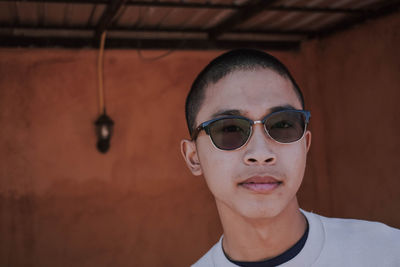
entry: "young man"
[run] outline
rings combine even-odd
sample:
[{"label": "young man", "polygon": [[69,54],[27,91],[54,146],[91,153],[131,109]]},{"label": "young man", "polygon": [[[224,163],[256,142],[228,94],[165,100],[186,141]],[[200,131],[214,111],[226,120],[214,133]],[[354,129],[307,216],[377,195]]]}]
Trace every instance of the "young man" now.
[{"label": "young man", "polygon": [[182,140],[181,150],[188,167],[194,175],[203,175],[215,199],[224,233],[218,243],[193,266],[400,266],[400,231],[380,223],[355,220],[326,218],[300,209],[296,196],[304,175],[307,154],[311,143],[311,133],[307,129],[310,113],[304,110],[304,101],[301,91],[285,66],[271,55],[255,50],[242,49],[228,52],[214,59],[198,76],[193,84],[186,101],[186,114],[191,140]]}]

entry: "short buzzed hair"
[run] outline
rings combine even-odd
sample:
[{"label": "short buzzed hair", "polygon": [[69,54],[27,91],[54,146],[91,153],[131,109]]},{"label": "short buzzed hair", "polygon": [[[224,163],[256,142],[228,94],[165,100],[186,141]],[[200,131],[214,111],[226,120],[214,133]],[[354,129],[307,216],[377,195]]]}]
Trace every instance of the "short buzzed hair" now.
[{"label": "short buzzed hair", "polygon": [[235,71],[242,70],[270,69],[292,82],[294,90],[300,101],[303,109],[304,109],[304,100],[303,95],[299,87],[284,64],[270,54],[262,51],[251,49],[237,49],[225,53],[212,60],[199,74],[193,83],[186,99],[185,111],[186,119],[190,135],[192,134],[196,126],[195,124],[196,118],[205,97],[205,92],[209,85],[214,84],[227,75]]}]

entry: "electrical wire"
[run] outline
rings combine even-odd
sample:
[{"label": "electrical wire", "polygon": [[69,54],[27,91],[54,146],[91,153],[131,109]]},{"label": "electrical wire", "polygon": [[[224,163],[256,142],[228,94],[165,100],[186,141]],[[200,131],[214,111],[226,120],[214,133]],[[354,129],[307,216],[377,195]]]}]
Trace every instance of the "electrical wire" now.
[{"label": "electrical wire", "polygon": [[98,86],[99,92],[98,90],[99,98],[99,113],[101,114],[106,111],[105,110],[104,90],[103,87],[103,60],[104,48],[106,36],[106,31],[104,31],[101,35],[100,45],[98,57],[97,71],[98,77]]},{"label": "electrical wire", "polygon": [[139,46],[137,50],[139,58],[144,61],[155,61],[163,58],[171,54],[177,50],[179,48],[174,48],[166,52],[165,53],[158,56],[152,57],[145,57],[142,53],[142,51],[140,47],[140,41],[138,41],[139,43],[138,47]]}]

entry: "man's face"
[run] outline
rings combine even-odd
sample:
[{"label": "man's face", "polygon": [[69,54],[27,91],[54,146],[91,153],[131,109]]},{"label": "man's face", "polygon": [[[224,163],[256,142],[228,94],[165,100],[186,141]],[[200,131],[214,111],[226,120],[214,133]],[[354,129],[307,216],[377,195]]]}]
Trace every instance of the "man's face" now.
[{"label": "man's face", "polygon": [[[246,145],[237,150],[231,151],[220,150],[213,145],[209,136],[202,130],[195,142],[186,140],[182,142],[182,152],[189,167],[195,175],[203,174],[210,190],[215,198],[219,213],[229,211],[248,218],[270,218],[276,216],[291,204],[297,203],[296,194],[300,186],[304,173],[306,161],[306,156],[311,140],[311,134],[307,131],[303,138],[294,143],[286,144],[280,144],[270,138],[265,132],[262,124],[255,124],[253,128],[253,133]],[[284,106],[290,106],[296,109],[302,109],[301,104],[290,81],[275,72],[268,69],[260,69],[258,70],[236,71],[226,76],[216,83],[207,87],[205,98],[196,119],[196,125],[213,118],[222,112],[236,110],[242,115],[253,120],[260,120],[274,108]]]}]

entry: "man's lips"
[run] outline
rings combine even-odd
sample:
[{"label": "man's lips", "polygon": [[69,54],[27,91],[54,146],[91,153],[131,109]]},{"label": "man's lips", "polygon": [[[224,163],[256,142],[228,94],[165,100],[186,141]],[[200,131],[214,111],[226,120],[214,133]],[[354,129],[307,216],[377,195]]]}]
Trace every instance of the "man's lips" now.
[{"label": "man's lips", "polygon": [[282,184],[282,182],[275,178],[270,176],[253,176],[239,183],[238,185],[246,189],[259,193],[267,193],[272,191],[278,187]]}]

